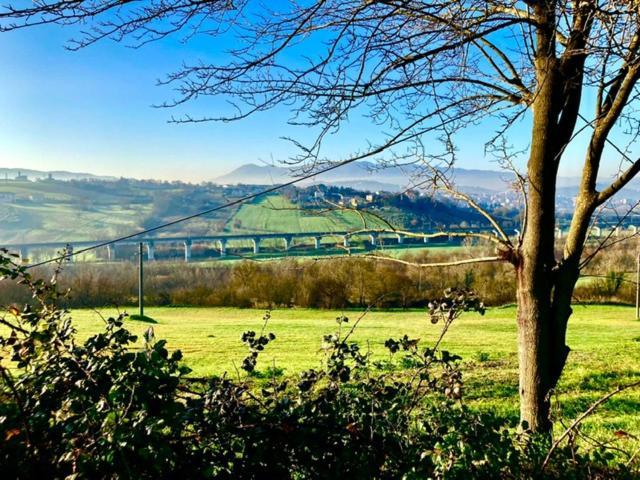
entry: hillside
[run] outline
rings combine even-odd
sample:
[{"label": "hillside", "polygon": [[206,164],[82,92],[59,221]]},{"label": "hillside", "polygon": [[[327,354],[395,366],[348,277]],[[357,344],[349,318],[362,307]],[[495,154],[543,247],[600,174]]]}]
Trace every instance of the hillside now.
[{"label": "hillside", "polygon": [[303,208],[282,195],[272,195],[244,205],[238,211],[227,223],[225,230],[229,232],[245,233],[276,232],[322,232],[355,230],[366,228],[384,228],[388,226],[379,219],[365,212],[361,215],[353,211],[329,211],[319,208],[313,209]]},{"label": "hillside", "polygon": [[[104,240],[146,229],[189,215],[218,206],[259,191],[261,187],[247,185],[224,187],[212,184],[195,185],[176,182],[156,182],[120,179],[116,181],[99,181],[94,179],[65,181],[18,181],[0,182],[0,220],[4,224],[0,234],[0,244]],[[267,196],[238,207],[227,208],[157,232],[161,236],[213,235],[221,232],[234,233],[335,231],[354,230],[364,228],[382,228],[387,225],[376,216],[384,218],[400,228],[431,229],[443,225],[479,222],[477,216],[467,209],[446,202],[415,196],[400,196],[392,194],[370,195],[357,190],[328,186],[303,188],[289,188],[279,194]]]},{"label": "hillside", "polygon": [[[178,183],[165,183],[128,180],[108,181],[88,180],[71,180],[73,181],[0,182],[0,220],[4,224],[0,234],[0,242],[7,244],[15,243],[80,240],[100,240],[127,234],[206,209],[227,201],[223,190],[217,187],[209,188]],[[165,235],[186,234],[204,234],[220,230],[233,210],[220,215],[211,215],[205,219],[198,219],[160,233]]]},{"label": "hillside", "polygon": [[[311,180],[302,183],[303,185],[324,184],[373,191],[401,192],[412,186],[410,179],[417,171],[417,167],[411,166],[380,168],[373,162],[361,161],[315,177]],[[446,173],[457,187],[469,193],[484,195],[495,194],[509,189],[516,177],[509,171],[455,168]],[[296,173],[287,168],[271,165],[247,164],[213,180],[220,184],[277,184],[291,180]],[[558,178],[558,193],[560,197],[572,198],[577,193],[580,179],[576,177],[566,176]],[[640,179],[636,179],[625,188],[623,196],[632,201],[640,200]],[[614,176],[602,174],[598,180],[598,188],[603,188],[614,180]]]}]

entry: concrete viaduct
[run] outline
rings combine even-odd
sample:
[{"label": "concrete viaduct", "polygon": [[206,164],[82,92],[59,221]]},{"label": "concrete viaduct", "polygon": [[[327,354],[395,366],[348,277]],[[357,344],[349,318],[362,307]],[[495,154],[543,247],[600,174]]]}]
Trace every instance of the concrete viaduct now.
[{"label": "concrete viaduct", "polygon": [[[313,246],[316,250],[320,249],[324,238],[337,238],[344,247],[349,247],[352,238],[366,238],[372,246],[378,245],[382,238],[390,238],[395,240],[398,244],[402,244],[405,238],[403,234],[391,232],[363,231],[354,232],[341,231],[337,232],[274,233],[217,235],[213,236],[167,237],[147,237],[133,238],[116,242],[105,246],[109,260],[115,260],[117,256],[117,247],[124,245],[136,245],[142,242],[146,249],[148,260],[154,260],[157,245],[180,245],[183,249],[185,262],[191,261],[193,244],[204,244],[213,245],[223,257],[227,255],[227,249],[231,243],[251,243],[254,255],[260,253],[262,242],[266,240],[281,241],[285,251],[289,250],[294,240],[311,240]],[[22,259],[28,258],[30,252],[36,250],[54,250],[59,251],[66,248],[72,250],[79,250],[108,242],[96,240],[95,241],[53,242],[10,244],[1,246],[19,254]],[[426,237],[423,242],[429,243]]]},{"label": "concrete viaduct", "polygon": [[[337,238],[344,247],[349,247],[352,238],[364,238],[373,246],[378,245],[382,239],[394,239],[399,245],[405,241],[405,235],[401,233],[389,232],[382,232],[374,230],[362,230],[357,232],[337,231],[291,233],[230,234],[222,235],[205,236],[151,237],[136,237],[116,242],[106,246],[108,257],[111,262],[117,258],[116,247],[124,245],[136,245],[142,242],[146,248],[148,260],[155,260],[156,247],[160,245],[180,245],[183,249],[185,262],[190,262],[192,254],[192,245],[197,244],[203,244],[214,245],[221,257],[227,256],[227,249],[231,243],[251,243],[254,255],[260,253],[261,243],[266,240],[281,241],[285,251],[289,250],[294,240],[311,240],[313,246],[316,250],[320,249],[324,238]],[[88,241],[27,243],[0,245],[19,254],[22,259],[28,258],[30,252],[34,250],[52,250],[59,251],[66,248],[79,250],[107,242],[108,241]],[[613,237],[625,234],[638,234],[639,228],[630,225],[627,229],[615,228],[610,233]],[[597,238],[606,234],[603,228],[593,226],[589,236]],[[497,234],[486,228],[474,228],[461,230],[467,232]],[[564,232],[560,228],[556,228],[555,236],[562,239]],[[451,239],[444,236],[440,240],[448,241]],[[425,236],[424,243],[429,243],[430,239]],[[513,234],[520,235],[516,229]]]}]

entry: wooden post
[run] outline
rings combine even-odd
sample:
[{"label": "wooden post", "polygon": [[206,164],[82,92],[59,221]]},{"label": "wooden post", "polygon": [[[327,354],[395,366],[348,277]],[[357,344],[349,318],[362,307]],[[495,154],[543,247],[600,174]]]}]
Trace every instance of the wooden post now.
[{"label": "wooden post", "polygon": [[139,306],[139,314],[141,318],[144,316],[144,284],[143,265],[144,255],[143,244],[141,241],[139,244]]}]

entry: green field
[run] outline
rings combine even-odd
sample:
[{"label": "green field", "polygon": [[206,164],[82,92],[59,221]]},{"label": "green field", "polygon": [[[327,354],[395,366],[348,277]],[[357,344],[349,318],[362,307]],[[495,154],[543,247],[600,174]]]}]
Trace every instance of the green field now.
[{"label": "green field", "polygon": [[[576,306],[568,334],[568,342],[572,349],[567,367],[558,389],[556,403],[561,406],[560,416],[565,419],[573,418],[597,399],[617,386],[640,379],[640,322],[635,320],[633,308],[614,306]],[[445,339],[442,347],[463,356],[467,402],[480,408],[488,408],[517,419],[517,364],[514,307],[490,309],[484,317],[474,314],[467,314],[454,324]],[[220,308],[150,308],[146,313],[159,322],[153,326],[157,338],[167,338],[169,349],[182,349],[186,362],[197,376],[227,373],[234,377],[246,351],[240,341],[240,334],[248,329],[260,331],[263,311]],[[275,333],[277,338],[266,350],[258,365],[259,370],[275,365],[284,369],[286,375],[293,375],[305,368],[316,367],[322,362],[321,339],[324,334],[335,332],[338,327],[335,317],[344,313],[353,321],[361,314],[355,312],[292,310],[274,310],[267,330]],[[364,348],[370,348],[375,358],[389,358],[382,344],[389,337],[399,337],[406,333],[411,337],[420,338],[424,346],[431,344],[440,332],[440,326],[430,324],[424,311],[374,311],[363,318],[353,337]],[[600,408],[595,416],[587,422],[586,427],[601,438],[609,438],[614,431],[623,430],[640,437],[640,389],[618,395]],[[101,324],[99,316],[93,311],[77,310],[73,312],[82,336],[98,330]],[[140,334],[150,326],[146,323],[129,321],[129,329]]]},{"label": "green field", "polygon": [[314,210],[302,209],[285,197],[280,195],[271,195],[243,205],[238,211],[227,223],[226,230],[240,233],[279,232],[322,232],[355,230],[366,228],[388,228],[387,224],[374,216],[366,213],[361,214],[351,210]]},{"label": "green field", "polygon": [[149,209],[145,207],[101,206],[95,206],[79,212],[76,206],[61,204],[40,204],[38,205],[12,205],[4,208],[0,215],[0,220],[5,227],[1,237],[8,243],[20,243],[66,241],[71,240],[69,232],[73,232],[73,240],[87,240],[113,238],[121,234],[139,229],[138,224],[139,218]]}]

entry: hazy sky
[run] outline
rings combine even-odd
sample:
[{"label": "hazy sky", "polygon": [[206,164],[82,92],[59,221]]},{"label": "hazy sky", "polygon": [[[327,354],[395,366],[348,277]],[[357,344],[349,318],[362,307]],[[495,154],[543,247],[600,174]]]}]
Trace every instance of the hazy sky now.
[{"label": "hazy sky", "polygon": [[[59,169],[144,178],[179,179],[195,181],[208,180],[244,163],[279,160],[292,153],[292,147],[279,137],[290,135],[304,139],[308,132],[286,128],[287,111],[283,108],[235,123],[215,123],[191,125],[167,124],[171,116],[182,112],[151,107],[173,97],[170,88],[156,86],[156,79],[180,67],[181,63],[201,59],[208,61],[221,60],[225,44],[204,37],[183,45],[176,38],[154,43],[140,49],[132,49],[108,40],[78,52],[70,52],[62,48],[71,31],[50,26],[0,35],[0,166],[31,168],[47,170]],[[487,139],[487,124],[465,132],[460,141],[460,166],[468,168],[493,168],[483,158],[482,141]],[[338,159],[354,149],[365,147],[367,139],[375,139],[377,132],[367,123],[353,121],[346,134],[326,152]],[[220,99],[190,104],[183,110],[194,115],[214,113],[225,106]],[[576,149],[576,160],[568,160],[562,173],[575,175],[580,155]],[[516,140],[526,142],[528,128],[524,124],[513,133]]]}]

